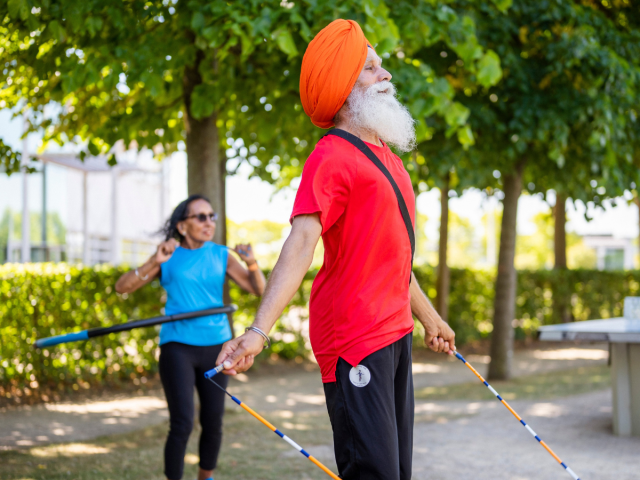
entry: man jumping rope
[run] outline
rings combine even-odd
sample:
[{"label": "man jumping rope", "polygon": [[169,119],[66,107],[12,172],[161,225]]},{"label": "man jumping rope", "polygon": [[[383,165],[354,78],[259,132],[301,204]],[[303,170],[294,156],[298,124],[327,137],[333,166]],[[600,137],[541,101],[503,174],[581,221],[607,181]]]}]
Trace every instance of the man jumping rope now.
[{"label": "man jumping rope", "polygon": [[414,119],[396,99],[390,73],[382,68],[381,61],[355,21],[336,20],[321,31],[310,43],[303,59],[300,86],[303,108],[317,127],[336,128],[320,140],[305,164],[291,219],[293,227],[269,280],[253,325],[244,335],[225,343],[215,364],[224,364],[226,374],[233,375],[249,369],[255,356],[261,352],[267,335],[300,285],[310,265],[317,242],[322,235],[325,251],[324,262],[314,281],[310,301],[310,334],[313,351],[320,367],[334,439],[336,460],[341,477],[346,480],[406,480],[411,479],[414,408],[411,356],[413,313],[425,328],[426,343],[434,352],[454,351],[454,333],[438,315],[418,285],[411,270],[414,245],[415,201],[410,179],[400,159],[389,148],[388,144],[405,153],[415,148]]}]

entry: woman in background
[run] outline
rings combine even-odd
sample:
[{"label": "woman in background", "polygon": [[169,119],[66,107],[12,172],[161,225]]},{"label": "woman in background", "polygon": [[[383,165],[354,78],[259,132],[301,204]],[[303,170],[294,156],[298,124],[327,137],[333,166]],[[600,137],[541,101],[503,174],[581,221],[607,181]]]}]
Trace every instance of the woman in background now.
[{"label": "woman in background", "polygon": [[[217,217],[208,199],[200,195],[192,195],[177,206],[163,229],[166,240],[159,245],[156,253],[143,265],[124,274],[117,282],[115,288],[118,293],[131,293],[158,277],[167,294],[166,315],[195,311],[223,305],[223,286],[227,275],[244,290],[259,296],[263,293],[266,281],[256,262],[250,245],[237,245],[234,250],[245,264],[247,269],[232,255],[227,247],[213,243]],[[200,420],[202,428],[199,445],[200,465],[198,480],[212,479],[221,444],[225,393],[204,378],[204,372],[213,368],[223,343],[233,337],[226,314],[208,316],[163,324],[160,331],[160,347],[159,370],[170,413],[170,428],[165,447],[165,474],[168,480],[178,480],[182,478],[187,442],[193,427],[194,412],[193,387],[197,389],[201,403]],[[220,375],[215,380],[226,389],[228,377]]]}]

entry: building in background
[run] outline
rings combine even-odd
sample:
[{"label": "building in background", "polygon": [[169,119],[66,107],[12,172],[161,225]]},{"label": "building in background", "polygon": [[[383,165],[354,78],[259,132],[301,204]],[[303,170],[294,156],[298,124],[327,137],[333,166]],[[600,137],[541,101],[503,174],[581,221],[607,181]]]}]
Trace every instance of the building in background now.
[{"label": "building in background", "polygon": [[[127,150],[119,143],[114,149],[117,161],[116,166],[109,166],[107,156],[79,158],[77,154],[64,152],[46,152],[36,155],[39,161],[32,165],[38,170],[25,178],[23,172],[12,176],[14,190],[19,180],[21,209],[15,208],[17,194],[9,199],[0,196],[0,262],[49,261],[65,261],[90,265],[98,263],[135,264],[143,262],[155,249],[159,239],[156,233],[168,216],[171,208],[170,193],[171,159],[160,162],[150,150]],[[9,189],[9,180],[5,178],[4,182]],[[23,242],[26,233],[29,242]]]},{"label": "building in background", "polygon": [[596,263],[598,270],[629,270],[634,269],[634,259],[637,249],[633,239],[623,238],[614,238],[613,235],[585,235],[583,239],[584,244],[595,251],[597,259]]}]

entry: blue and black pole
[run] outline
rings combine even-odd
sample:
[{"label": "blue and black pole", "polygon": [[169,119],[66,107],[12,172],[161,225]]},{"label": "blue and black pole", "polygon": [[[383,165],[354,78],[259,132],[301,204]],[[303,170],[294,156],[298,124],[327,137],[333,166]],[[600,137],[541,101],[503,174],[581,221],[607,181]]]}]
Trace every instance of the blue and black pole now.
[{"label": "blue and black pole", "polygon": [[232,304],[221,307],[213,308],[191,312],[147,318],[133,321],[108,327],[101,327],[60,335],[39,339],[34,344],[36,348],[40,348],[49,347],[65,343],[86,340],[92,338],[109,334],[157,325],[175,321],[189,319],[223,313],[232,313],[237,310],[237,306]]}]

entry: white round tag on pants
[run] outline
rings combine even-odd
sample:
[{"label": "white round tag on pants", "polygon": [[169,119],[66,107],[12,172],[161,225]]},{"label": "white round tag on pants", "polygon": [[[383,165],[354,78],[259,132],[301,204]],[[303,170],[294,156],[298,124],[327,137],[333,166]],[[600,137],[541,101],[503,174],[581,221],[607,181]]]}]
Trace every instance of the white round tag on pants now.
[{"label": "white round tag on pants", "polygon": [[364,387],[369,384],[371,378],[371,374],[369,370],[365,365],[359,365],[350,369],[349,378],[352,384],[357,387]]}]

